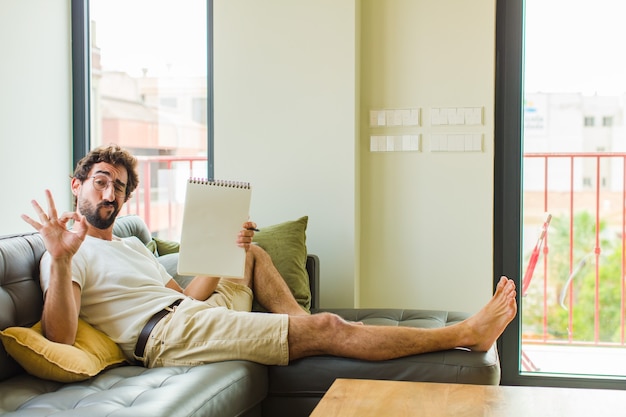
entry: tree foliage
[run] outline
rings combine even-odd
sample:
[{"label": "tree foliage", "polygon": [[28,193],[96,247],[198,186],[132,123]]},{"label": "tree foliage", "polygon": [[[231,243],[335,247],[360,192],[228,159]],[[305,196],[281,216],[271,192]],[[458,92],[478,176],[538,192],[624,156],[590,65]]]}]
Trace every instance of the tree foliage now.
[{"label": "tree foliage", "polygon": [[[571,223],[569,217],[553,217],[546,240],[547,256],[540,258],[531,283],[522,304],[522,330],[526,337],[545,337],[549,339],[568,340],[583,342],[619,342],[621,337],[621,311],[623,256],[623,248],[621,236],[608,228],[606,222],[602,220],[597,226],[595,217],[588,212],[578,212]],[[596,335],[596,320],[598,325]]]}]

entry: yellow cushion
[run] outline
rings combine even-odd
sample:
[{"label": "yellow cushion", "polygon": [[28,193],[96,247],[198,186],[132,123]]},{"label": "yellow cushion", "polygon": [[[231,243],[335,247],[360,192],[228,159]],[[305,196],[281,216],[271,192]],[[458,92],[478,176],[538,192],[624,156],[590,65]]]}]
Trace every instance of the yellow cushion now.
[{"label": "yellow cushion", "polygon": [[103,333],[79,319],[76,340],[73,346],[49,341],[42,334],[40,321],[31,328],[23,327],[11,327],[0,332],[0,337],[7,352],[13,358],[29,373],[40,378],[62,382],[72,382],[84,380],[96,375],[103,370],[111,366],[125,362],[125,357],[119,346]]}]

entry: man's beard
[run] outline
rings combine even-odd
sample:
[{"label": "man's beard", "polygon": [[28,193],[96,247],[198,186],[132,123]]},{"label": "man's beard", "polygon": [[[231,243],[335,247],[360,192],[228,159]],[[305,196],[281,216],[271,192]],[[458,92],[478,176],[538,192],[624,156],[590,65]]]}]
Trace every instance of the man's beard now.
[{"label": "man's beard", "polygon": [[[105,201],[100,202],[94,209],[93,205],[85,199],[80,200],[80,212],[92,226],[102,230],[109,228],[114,222],[120,209],[116,201],[109,202]],[[108,218],[102,218],[99,213],[101,208],[105,207],[110,206],[114,207],[114,210]]]}]

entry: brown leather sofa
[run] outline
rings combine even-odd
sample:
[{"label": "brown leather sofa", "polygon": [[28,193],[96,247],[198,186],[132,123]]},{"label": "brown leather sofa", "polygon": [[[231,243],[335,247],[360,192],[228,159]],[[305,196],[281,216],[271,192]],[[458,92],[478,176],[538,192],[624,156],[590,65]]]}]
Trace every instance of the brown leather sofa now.
[{"label": "brown leather sofa", "polygon": [[[0,414],[10,416],[107,416],[111,417],[200,416],[308,416],[336,378],[357,378],[483,384],[499,384],[500,368],[496,347],[485,353],[455,350],[419,355],[382,362],[371,362],[327,356],[319,356],[294,361],[288,366],[266,366],[244,361],[232,361],[193,367],[178,367],[147,369],[129,364],[108,369],[85,381],[64,383],[41,379],[28,374],[6,352],[0,343]],[[0,237],[0,329],[16,326],[31,326],[40,319],[42,307],[42,295],[39,283],[39,260],[45,250],[41,237],[36,233]],[[462,320],[467,314],[441,311],[388,309],[325,309],[337,313],[349,320],[361,321],[367,324],[422,327],[440,327]],[[116,233],[119,237],[134,234],[147,243],[151,237],[145,224],[137,216],[128,216],[116,224]],[[319,259],[314,255],[308,255],[307,265],[312,295],[312,311],[319,311]],[[177,254],[168,254],[158,259],[174,274]]]}]

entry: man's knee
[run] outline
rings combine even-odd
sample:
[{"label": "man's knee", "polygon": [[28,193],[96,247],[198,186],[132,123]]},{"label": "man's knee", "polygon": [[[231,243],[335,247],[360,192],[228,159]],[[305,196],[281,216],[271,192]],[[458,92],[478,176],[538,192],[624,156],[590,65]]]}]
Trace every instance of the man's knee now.
[{"label": "man's knee", "polygon": [[321,334],[324,332],[329,332],[333,333],[339,330],[343,326],[347,324],[344,319],[334,313],[322,312],[308,316],[311,320],[312,326],[312,330],[317,334]]},{"label": "man's knee", "polygon": [[267,260],[271,259],[266,251],[261,247],[255,244],[251,244],[247,252],[247,257],[250,261]]},{"label": "man's knee", "polygon": [[289,322],[288,339],[289,343],[290,359],[294,359],[306,356],[328,353],[334,336],[340,332],[342,327],[348,325],[343,319],[335,314],[323,312],[311,315],[303,316],[289,316]]}]

